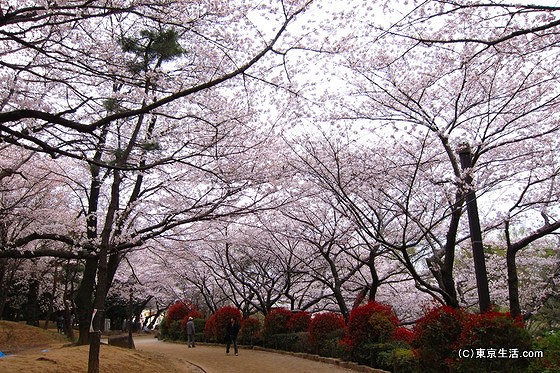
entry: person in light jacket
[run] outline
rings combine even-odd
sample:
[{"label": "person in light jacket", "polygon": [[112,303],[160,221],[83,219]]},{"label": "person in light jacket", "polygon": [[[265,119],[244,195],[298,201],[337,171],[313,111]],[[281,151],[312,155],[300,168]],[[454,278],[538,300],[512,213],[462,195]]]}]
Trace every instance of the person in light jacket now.
[{"label": "person in light jacket", "polygon": [[186,322],[187,340],[188,348],[195,347],[195,327],[192,316],[191,318],[189,316],[187,324]]}]

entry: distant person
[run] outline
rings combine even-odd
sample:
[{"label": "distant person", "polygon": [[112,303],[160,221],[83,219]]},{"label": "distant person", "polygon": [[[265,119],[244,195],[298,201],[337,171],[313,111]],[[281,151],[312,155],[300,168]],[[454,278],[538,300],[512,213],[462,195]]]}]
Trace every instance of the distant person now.
[{"label": "distant person", "polygon": [[235,319],[232,317],[229,322],[226,329],[226,339],[227,343],[226,348],[226,354],[229,355],[230,347],[231,343],[233,343],[235,355],[238,356],[237,335],[238,337],[239,330],[239,326]]},{"label": "distant person", "polygon": [[192,317],[190,317],[189,316],[187,324],[186,322],[187,340],[188,348],[195,347],[195,327],[194,322]]},{"label": "distant person", "polygon": [[60,315],[56,318],[57,332],[62,334],[64,331],[64,321],[65,321],[63,316],[61,315]]}]

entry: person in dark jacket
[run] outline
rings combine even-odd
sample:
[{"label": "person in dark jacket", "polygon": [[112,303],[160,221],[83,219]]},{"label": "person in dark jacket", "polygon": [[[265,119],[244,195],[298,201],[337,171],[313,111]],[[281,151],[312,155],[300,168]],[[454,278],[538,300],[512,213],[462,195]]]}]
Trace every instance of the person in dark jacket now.
[{"label": "person in dark jacket", "polygon": [[232,317],[229,322],[226,329],[226,339],[227,343],[226,348],[226,355],[227,353],[229,356],[230,346],[233,343],[235,355],[238,356],[237,336],[239,332],[239,325],[236,320]]}]

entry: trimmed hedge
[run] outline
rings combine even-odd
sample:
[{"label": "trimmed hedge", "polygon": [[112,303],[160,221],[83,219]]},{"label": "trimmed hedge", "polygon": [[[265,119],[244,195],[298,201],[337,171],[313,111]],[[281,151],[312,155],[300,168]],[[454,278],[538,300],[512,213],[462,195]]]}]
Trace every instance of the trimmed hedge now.
[{"label": "trimmed hedge", "polygon": [[[517,373],[526,372],[530,361],[521,357],[521,351],[531,350],[531,337],[524,327],[522,320],[512,318],[509,313],[489,312],[482,314],[470,314],[460,309],[444,306],[430,309],[423,318],[416,324],[414,338],[412,344],[424,372],[498,372]],[[510,357],[509,353],[519,351],[520,357]],[[460,356],[459,351],[467,351],[467,356]]]},{"label": "trimmed hedge", "polygon": [[[533,342],[520,319],[514,319],[508,313],[492,312],[481,314],[470,314],[463,310],[442,306],[429,309],[412,330],[401,326],[391,307],[374,302],[353,309],[346,325],[340,314],[328,312],[316,314],[312,317],[307,312],[292,312],[286,309],[274,309],[265,317],[262,329],[260,319],[253,317],[242,320],[240,311],[234,307],[223,307],[205,321],[201,319],[195,319],[197,332],[204,330],[204,339],[197,333],[197,340],[224,343],[226,326],[232,316],[240,321],[239,343],[301,353],[312,353],[327,357],[341,358],[373,367],[401,373],[438,372],[472,372],[476,371],[518,373],[524,372],[560,373],[560,334],[552,334]],[[459,358],[458,350],[510,353],[518,351],[520,357],[494,358]],[[161,324],[162,337],[172,339],[184,339],[181,321],[173,320],[168,324],[167,317]],[[544,351],[544,358],[522,359],[521,351]],[[307,331],[293,332],[302,328],[308,323]]]},{"label": "trimmed hedge", "polygon": [[308,330],[309,325],[311,321],[311,313],[304,311],[299,311],[292,314],[288,322],[288,330],[291,332],[304,332]]},{"label": "trimmed hedge", "polygon": [[415,324],[412,345],[423,369],[426,373],[433,372],[446,372],[449,370],[448,363],[449,359],[455,357],[453,348],[453,344],[457,341],[461,333],[463,320],[467,316],[464,311],[447,306],[443,306],[429,309],[422,318]]},{"label": "trimmed hedge", "polygon": [[240,344],[253,345],[262,343],[261,330],[261,324],[260,320],[254,317],[249,317],[241,321],[241,326],[239,335],[238,340]]},{"label": "trimmed hedge", "polygon": [[343,342],[346,347],[347,359],[371,366],[376,366],[378,354],[387,350],[386,343],[393,341],[396,328],[397,328],[398,320],[391,307],[375,302],[370,302],[365,305],[353,309],[350,314],[347,326],[347,333]]},{"label": "trimmed hedge", "polygon": [[289,332],[288,323],[293,314],[291,311],[285,308],[275,308],[270,310],[268,314],[265,316],[263,330],[263,336],[265,339],[273,335],[278,334],[284,334]]},{"label": "trimmed hedge", "polygon": [[308,337],[310,346],[313,350],[313,352],[320,355],[325,354],[329,351],[329,355],[333,354],[333,349],[337,346],[339,341],[344,334],[345,323],[341,314],[331,312],[316,314],[311,320],[308,330]]},{"label": "trimmed hedge", "polygon": [[241,312],[236,307],[230,306],[226,306],[217,310],[206,322],[204,330],[204,336],[207,341],[214,342],[223,343],[225,340],[227,324],[228,324],[231,318],[235,318],[239,324],[241,317]]}]

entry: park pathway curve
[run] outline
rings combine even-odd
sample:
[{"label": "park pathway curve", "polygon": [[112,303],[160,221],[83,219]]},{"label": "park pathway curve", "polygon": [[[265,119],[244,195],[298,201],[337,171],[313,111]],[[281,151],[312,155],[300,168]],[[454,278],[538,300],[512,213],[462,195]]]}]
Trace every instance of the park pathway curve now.
[{"label": "park pathway curve", "polygon": [[257,350],[240,348],[238,357],[232,354],[226,355],[224,346],[199,345],[195,348],[187,348],[188,345],[163,342],[149,336],[141,336],[134,339],[136,349],[161,354],[177,360],[185,366],[185,372],[200,373],[291,373],[356,373],[355,371],[326,363],[314,361],[294,356]]}]

